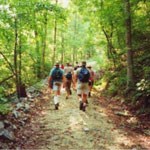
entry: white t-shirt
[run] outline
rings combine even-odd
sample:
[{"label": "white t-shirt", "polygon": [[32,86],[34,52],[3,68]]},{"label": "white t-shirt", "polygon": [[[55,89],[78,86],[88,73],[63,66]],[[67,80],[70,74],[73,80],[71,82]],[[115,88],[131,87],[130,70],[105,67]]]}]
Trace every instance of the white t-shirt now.
[{"label": "white t-shirt", "polygon": [[66,74],[70,72],[72,73],[73,72],[73,68],[71,66],[68,66],[64,67],[64,75],[68,75]]}]

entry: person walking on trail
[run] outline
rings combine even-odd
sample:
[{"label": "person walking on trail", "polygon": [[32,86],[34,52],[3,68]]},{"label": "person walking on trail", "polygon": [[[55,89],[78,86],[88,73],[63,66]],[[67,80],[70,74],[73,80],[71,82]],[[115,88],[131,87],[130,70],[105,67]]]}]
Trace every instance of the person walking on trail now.
[{"label": "person walking on trail", "polygon": [[[50,94],[52,94],[53,90],[52,92],[53,88],[53,80],[50,80],[50,78],[48,78],[48,83]],[[57,67],[55,66],[54,64],[53,68]]]},{"label": "person walking on trail", "polygon": [[65,89],[67,93],[66,94],[66,99],[70,98],[69,97],[72,93],[71,88],[72,78],[73,68],[72,67],[68,62],[64,68],[64,75],[66,79],[65,80]]},{"label": "person walking on trail", "polygon": [[79,100],[79,109],[83,111],[86,111],[87,101],[88,94],[89,92],[89,88],[88,84],[90,77],[90,73],[88,69],[86,67],[86,61],[83,61],[80,69],[79,67],[76,72],[77,88],[77,93]]},{"label": "person walking on trail", "polygon": [[77,85],[76,80],[76,72],[79,67],[80,66],[75,66],[72,74],[73,85],[73,89],[76,90],[76,83]]},{"label": "person walking on trail", "polygon": [[[51,85],[54,92],[54,102],[55,108],[57,111],[59,107],[59,103],[60,95],[61,86],[64,80],[64,73],[60,67],[59,68],[59,63],[56,63],[54,68],[52,68],[50,72],[48,81],[49,83],[49,87],[51,87]],[[50,84],[53,83],[53,85]]]},{"label": "person walking on trail", "polygon": [[94,80],[95,74],[91,66],[90,65],[88,66],[87,67],[90,73],[89,86],[89,92],[88,96],[91,97],[91,92],[94,84]]}]

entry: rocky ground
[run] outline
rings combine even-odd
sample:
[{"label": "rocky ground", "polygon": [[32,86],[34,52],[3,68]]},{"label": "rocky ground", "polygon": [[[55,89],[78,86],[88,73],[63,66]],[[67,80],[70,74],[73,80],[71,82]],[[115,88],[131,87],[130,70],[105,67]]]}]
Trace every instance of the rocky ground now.
[{"label": "rocky ground", "polygon": [[149,127],[148,129],[149,123],[145,124],[144,130],[138,130],[139,126],[143,125],[138,118],[133,115],[124,105],[120,104],[114,99],[109,100],[99,96],[99,93],[91,93],[93,94],[91,98],[89,98],[89,105],[87,108],[86,112],[79,110],[79,103],[77,98],[75,90],[69,99],[65,99],[65,93],[62,89],[62,94],[60,99],[60,106],[59,110],[54,110],[52,95],[49,94],[49,89],[48,91],[46,86],[35,99],[35,95],[29,99],[24,100],[16,105],[12,115],[9,116],[5,121],[1,122],[1,128],[7,129],[9,134],[1,136],[0,149],[24,149],[61,150],[69,150],[73,149],[78,150],[118,150],[128,149],[133,150],[139,150],[144,149],[148,150],[150,147]]}]

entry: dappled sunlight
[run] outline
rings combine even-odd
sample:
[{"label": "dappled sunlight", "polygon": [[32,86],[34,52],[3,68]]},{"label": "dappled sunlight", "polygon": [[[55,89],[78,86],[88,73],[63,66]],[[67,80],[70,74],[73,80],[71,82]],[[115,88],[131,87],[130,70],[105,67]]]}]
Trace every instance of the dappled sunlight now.
[{"label": "dappled sunlight", "polygon": [[88,118],[87,114],[86,116],[85,114],[83,118],[80,113],[77,113],[73,115],[72,113],[71,116],[69,118],[69,122],[70,122],[69,126],[72,131],[79,130],[83,129],[85,126],[88,126],[88,124],[85,120],[85,117]]},{"label": "dappled sunlight", "polygon": [[0,70],[1,74],[0,79],[0,149],[26,149],[77,150],[116,150],[131,149],[129,150],[149,149],[150,145],[150,123],[149,119],[150,109],[150,80],[149,76],[150,72],[150,18],[150,0],[126,0],[122,1],[116,0],[0,0]]}]

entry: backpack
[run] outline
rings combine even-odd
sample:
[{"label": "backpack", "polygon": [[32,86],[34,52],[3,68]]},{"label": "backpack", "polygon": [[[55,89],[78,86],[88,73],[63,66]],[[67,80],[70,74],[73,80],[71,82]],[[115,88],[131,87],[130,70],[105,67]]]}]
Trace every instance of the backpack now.
[{"label": "backpack", "polygon": [[90,72],[85,68],[81,68],[81,69],[78,75],[78,78],[80,82],[87,83],[89,82],[90,74]]},{"label": "backpack", "polygon": [[71,72],[69,72],[66,74],[66,78],[69,80],[73,79],[72,78],[72,76]]},{"label": "backpack", "polygon": [[55,68],[52,73],[52,79],[55,81],[62,81],[63,75],[62,71],[58,68]]}]

